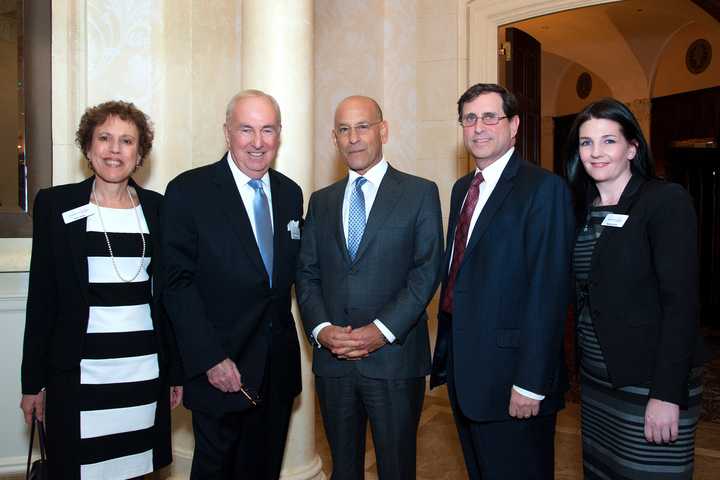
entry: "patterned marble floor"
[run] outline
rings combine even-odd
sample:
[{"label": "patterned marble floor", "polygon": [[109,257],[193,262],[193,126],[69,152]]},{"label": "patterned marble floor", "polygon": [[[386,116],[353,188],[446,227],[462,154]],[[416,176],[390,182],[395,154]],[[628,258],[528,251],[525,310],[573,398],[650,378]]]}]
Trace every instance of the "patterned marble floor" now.
[{"label": "patterned marble floor", "polygon": [[[426,396],[418,434],[417,480],[459,480],[467,478],[448,400],[445,396]],[[582,478],[579,422],[579,405],[571,402],[566,409],[561,412],[558,418],[556,441],[556,480],[573,480]],[[694,479],[699,480],[717,480],[720,469],[720,423],[703,420],[699,424],[696,442],[696,466]],[[321,421],[318,414],[316,421],[316,443],[318,452],[322,459],[324,472],[329,477],[331,466],[331,458]],[[152,475],[148,480],[187,480],[188,465],[178,461],[172,469]],[[374,452],[371,438],[368,433],[366,460],[366,480],[378,480]],[[0,477],[0,480],[21,480],[25,476]]]},{"label": "patterned marble floor", "polygon": [[[442,398],[427,396],[425,402],[418,435],[417,480],[458,480],[467,478],[449,403],[446,397]],[[582,478],[580,435],[579,424],[579,404],[570,403],[566,409],[561,412],[558,418],[556,441],[556,480],[573,480]],[[699,424],[696,442],[696,466],[694,478],[698,480],[717,480],[720,469],[720,424],[704,421]],[[332,465],[330,455],[321,422],[318,418],[316,432],[316,440],[318,451],[323,461],[323,469],[328,476]],[[373,447],[371,439],[368,435],[366,458],[366,480],[378,480]]]}]

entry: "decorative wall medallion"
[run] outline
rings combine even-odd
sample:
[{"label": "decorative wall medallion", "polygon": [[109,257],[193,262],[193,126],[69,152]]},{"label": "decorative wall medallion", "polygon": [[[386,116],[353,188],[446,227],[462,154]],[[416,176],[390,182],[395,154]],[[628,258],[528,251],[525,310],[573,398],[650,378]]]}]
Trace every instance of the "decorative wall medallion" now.
[{"label": "decorative wall medallion", "polygon": [[692,42],[688,48],[686,54],[686,66],[689,72],[695,74],[699,74],[706,70],[710,63],[712,58],[712,45],[705,39],[701,38]]},{"label": "decorative wall medallion", "polygon": [[578,77],[576,84],[576,90],[577,94],[580,99],[584,99],[588,97],[592,89],[592,79],[591,75],[587,72],[582,72]]}]

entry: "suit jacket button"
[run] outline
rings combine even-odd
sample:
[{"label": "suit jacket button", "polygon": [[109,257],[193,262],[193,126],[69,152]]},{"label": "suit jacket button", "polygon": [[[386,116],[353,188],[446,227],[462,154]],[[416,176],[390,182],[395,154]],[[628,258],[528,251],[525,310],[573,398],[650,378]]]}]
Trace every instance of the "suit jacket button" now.
[{"label": "suit jacket button", "polygon": [[346,315],[349,313],[348,308],[344,308],[344,310],[343,310]]},{"label": "suit jacket button", "polygon": [[592,312],[592,317],[595,318],[599,318],[600,314],[600,311],[596,309],[593,309]]}]

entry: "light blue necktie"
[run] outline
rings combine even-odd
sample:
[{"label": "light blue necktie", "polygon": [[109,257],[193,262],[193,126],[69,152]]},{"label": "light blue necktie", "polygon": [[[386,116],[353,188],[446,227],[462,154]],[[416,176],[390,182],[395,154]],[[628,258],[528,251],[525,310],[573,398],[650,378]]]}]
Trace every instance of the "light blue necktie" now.
[{"label": "light blue necktie", "polygon": [[365,201],[363,192],[361,186],[368,180],[362,176],[357,178],[351,191],[349,207],[348,222],[348,242],[347,240],[348,251],[351,259],[354,260],[364,232],[366,221]]},{"label": "light blue necktie", "polygon": [[258,179],[252,179],[248,183],[255,191],[253,202],[253,208],[255,224],[255,230],[257,241],[261,256],[270,280],[270,284],[272,287],[273,261],[273,233],[270,214],[269,203],[263,188],[263,182]]}]

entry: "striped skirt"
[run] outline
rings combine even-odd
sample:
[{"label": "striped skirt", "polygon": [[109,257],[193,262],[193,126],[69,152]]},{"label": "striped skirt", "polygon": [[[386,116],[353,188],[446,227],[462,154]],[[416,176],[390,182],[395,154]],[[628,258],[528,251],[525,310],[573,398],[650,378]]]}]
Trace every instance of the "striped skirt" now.
[{"label": "striped skirt", "polygon": [[678,439],[673,443],[661,445],[647,442],[644,435],[644,415],[649,396],[649,388],[641,386],[615,388],[609,383],[602,354],[594,334],[594,330],[585,310],[579,317],[579,342],[581,346],[581,412],[584,478],[612,480],[627,479],[691,479],[693,474],[695,433],[699,416],[702,390],[702,380],[701,369],[695,369],[690,375],[688,408],[680,410]]}]

